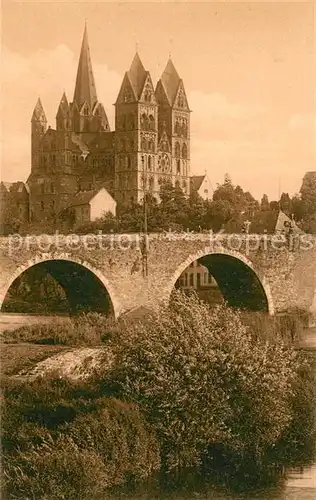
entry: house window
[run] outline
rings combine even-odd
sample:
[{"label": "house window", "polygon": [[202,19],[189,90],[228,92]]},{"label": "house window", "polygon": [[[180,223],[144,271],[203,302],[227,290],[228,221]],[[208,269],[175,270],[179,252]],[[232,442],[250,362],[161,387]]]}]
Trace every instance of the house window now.
[{"label": "house window", "polygon": [[184,275],[184,286],[187,286],[188,284],[188,275],[186,272]]},{"label": "house window", "polygon": [[190,275],[190,286],[194,286],[194,275],[192,272]]}]

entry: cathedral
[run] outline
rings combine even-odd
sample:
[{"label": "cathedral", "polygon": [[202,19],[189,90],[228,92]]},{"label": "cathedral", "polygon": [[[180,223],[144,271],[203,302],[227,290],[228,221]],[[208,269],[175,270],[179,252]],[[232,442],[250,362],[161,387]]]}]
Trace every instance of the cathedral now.
[{"label": "cathedral", "polygon": [[149,71],[145,69],[137,52],[130,68],[125,74],[115,104],[115,131],[111,131],[104,105],[98,101],[90,54],[87,30],[85,26],[82,43],[73,99],[71,103],[63,93],[56,115],[56,129],[48,127],[44,107],[39,99],[34,109],[31,121],[31,173],[27,182],[30,194],[30,217],[33,221],[47,219],[57,215],[73,205],[73,200],[82,192],[96,192],[104,187],[118,204],[126,206],[142,202],[145,193],[149,193],[159,199],[160,185],[167,181],[178,182],[185,194],[189,195],[190,183],[190,111],[183,83],[170,58],[155,89]]}]

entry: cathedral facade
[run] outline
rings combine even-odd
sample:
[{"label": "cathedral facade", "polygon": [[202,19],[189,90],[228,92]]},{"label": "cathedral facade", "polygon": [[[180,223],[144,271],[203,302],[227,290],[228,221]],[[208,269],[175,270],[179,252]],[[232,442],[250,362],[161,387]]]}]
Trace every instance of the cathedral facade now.
[{"label": "cathedral facade", "polygon": [[85,28],[81,49],[73,100],[69,102],[64,92],[56,114],[56,129],[48,127],[44,109],[39,99],[34,109],[31,122],[31,173],[27,182],[30,192],[30,214],[32,220],[48,219],[57,215],[71,205],[74,197],[81,191],[94,191],[104,188],[110,193],[118,204],[129,205],[142,202],[145,193],[149,193],[159,199],[160,184],[170,180],[174,186],[177,181],[185,194],[189,195],[190,183],[190,111],[183,83],[170,58],[155,89],[149,72],[144,67],[137,52],[123,79],[115,105],[115,131],[111,131],[104,107],[98,100],[89,49],[87,29]]}]

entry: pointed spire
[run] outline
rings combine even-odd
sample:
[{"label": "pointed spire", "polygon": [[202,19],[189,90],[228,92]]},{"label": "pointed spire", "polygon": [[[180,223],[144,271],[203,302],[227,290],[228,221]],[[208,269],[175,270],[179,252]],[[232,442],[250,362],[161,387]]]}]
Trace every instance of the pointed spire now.
[{"label": "pointed spire", "polygon": [[32,120],[43,121],[47,122],[47,120],[41,101],[39,97],[34,108],[32,116]]},{"label": "pointed spire", "polygon": [[139,56],[138,52],[136,52],[130,68],[128,72],[128,75],[136,95],[137,99],[139,99],[144,86],[145,80],[148,73],[145,69],[143,65]]},{"label": "pointed spire", "polygon": [[64,116],[66,115],[69,110],[69,106],[67,98],[65,92],[63,92],[62,97],[60,101],[59,107],[58,108],[57,115],[61,114]]},{"label": "pointed spire", "polygon": [[179,86],[181,80],[176,70],[171,58],[169,58],[165,69],[161,77],[161,80],[171,105],[173,106]]},{"label": "pointed spire", "polygon": [[77,104],[80,109],[83,104],[87,102],[91,110],[92,110],[97,101],[97,96],[96,89],[92,67],[89,45],[88,41],[87,26],[86,22],[84,31],[79,62],[77,74],[75,90],[74,95],[74,100]]}]

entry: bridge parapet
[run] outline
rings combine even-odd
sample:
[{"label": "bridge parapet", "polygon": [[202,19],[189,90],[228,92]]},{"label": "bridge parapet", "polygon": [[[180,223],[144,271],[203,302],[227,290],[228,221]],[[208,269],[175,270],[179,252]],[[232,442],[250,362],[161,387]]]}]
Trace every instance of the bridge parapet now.
[{"label": "bridge parapet", "polygon": [[[197,259],[202,259],[213,273],[220,268],[222,273],[218,277],[224,290],[231,283],[233,274],[242,284],[242,269],[249,274],[249,270],[257,277],[269,299],[269,311],[283,311],[290,308],[316,309],[316,237],[309,235],[300,235],[288,237],[284,235],[274,235],[209,233],[182,233],[164,232],[145,235],[142,233],[110,234],[64,235],[57,233],[53,235],[35,235],[23,237],[18,235],[0,238],[0,295],[4,297],[13,279],[33,265],[54,260],[76,263],[88,269],[98,277],[111,293],[114,298],[117,314],[141,306],[151,306],[169,298],[170,292],[181,273],[192,262]],[[211,261],[207,259],[209,255],[219,255]]]}]

